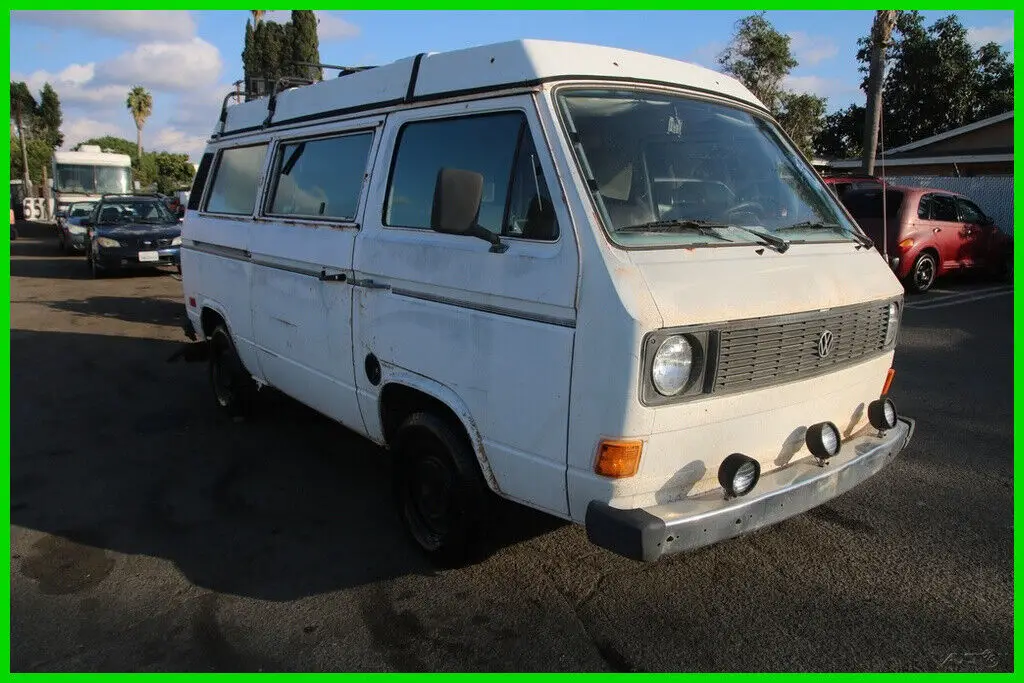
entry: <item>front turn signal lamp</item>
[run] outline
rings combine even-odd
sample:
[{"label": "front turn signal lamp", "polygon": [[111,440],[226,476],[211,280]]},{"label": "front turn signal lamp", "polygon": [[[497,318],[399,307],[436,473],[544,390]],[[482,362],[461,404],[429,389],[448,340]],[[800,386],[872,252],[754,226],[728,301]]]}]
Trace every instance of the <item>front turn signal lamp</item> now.
[{"label": "front turn signal lamp", "polygon": [[626,440],[602,440],[598,447],[598,454],[595,469],[597,474],[612,478],[623,478],[635,475],[638,470],[643,445],[642,441]]}]

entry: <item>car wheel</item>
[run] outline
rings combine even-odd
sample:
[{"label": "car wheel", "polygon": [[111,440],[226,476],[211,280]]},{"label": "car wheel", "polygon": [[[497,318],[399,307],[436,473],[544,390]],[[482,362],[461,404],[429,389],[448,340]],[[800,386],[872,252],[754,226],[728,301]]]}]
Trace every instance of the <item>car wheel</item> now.
[{"label": "car wheel", "polygon": [[909,290],[916,293],[922,293],[931,288],[935,281],[937,270],[937,262],[935,258],[932,254],[926,252],[921,254],[916,260],[906,281],[906,285]]},{"label": "car wheel", "polygon": [[241,361],[227,328],[223,325],[218,325],[210,338],[209,375],[216,405],[226,415],[233,418],[241,418],[251,416],[255,402],[257,387],[256,383]]},{"label": "car wheel", "polygon": [[482,535],[488,491],[473,451],[464,436],[446,421],[431,413],[421,412],[409,416],[398,430],[393,446],[395,457],[395,490],[396,502],[404,527],[420,550],[435,564],[446,567],[465,566],[479,557],[483,549]]}]

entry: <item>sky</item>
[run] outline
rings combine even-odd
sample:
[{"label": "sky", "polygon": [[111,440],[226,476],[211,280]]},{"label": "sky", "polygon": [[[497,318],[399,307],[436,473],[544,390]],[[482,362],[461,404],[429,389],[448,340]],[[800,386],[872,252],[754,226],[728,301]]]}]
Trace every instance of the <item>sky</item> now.
[{"label": "sky", "polygon": [[[88,138],[110,134],[134,141],[137,131],[124,102],[130,86],[141,84],[153,93],[154,111],[142,132],[145,149],[188,153],[196,163],[217,120],[223,97],[242,76],[241,53],[248,10],[178,11],[10,11],[11,80],[25,81],[35,94],[49,81],[62,101],[66,149]],[[716,11],[566,11],[476,12],[318,11],[321,63],[343,65],[383,64],[421,52],[437,52],[521,38],[553,39],[598,44],[645,52],[717,68],[715,58],[729,41],[737,21],[750,12]],[[856,60],[857,39],[869,32],[873,11],[770,11],[766,16],[776,29],[791,36],[791,49],[799,64],[789,75],[788,88],[827,97],[829,112],[863,100]],[[995,41],[1013,53],[1013,11],[923,12],[927,25],[947,14],[956,14],[967,28],[973,44]],[[268,18],[286,22],[289,11],[272,11]]]}]

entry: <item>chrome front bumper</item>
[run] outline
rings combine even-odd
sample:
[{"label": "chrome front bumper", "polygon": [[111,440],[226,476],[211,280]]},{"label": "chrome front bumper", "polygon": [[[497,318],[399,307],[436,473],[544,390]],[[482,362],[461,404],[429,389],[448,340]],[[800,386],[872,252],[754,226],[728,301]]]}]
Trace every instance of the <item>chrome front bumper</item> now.
[{"label": "chrome front bumper", "polygon": [[915,428],[915,420],[900,417],[895,427],[881,435],[872,428],[842,444],[841,453],[820,467],[811,456],[762,476],[752,492],[743,497],[727,499],[721,489],[667,504],[641,509],[618,509],[597,501],[590,501],[585,521],[588,538],[592,543],[632,559],[651,562],[665,555],[693,549],[745,534],[803,513],[838,496],[871,477],[891,462],[909,444]]}]

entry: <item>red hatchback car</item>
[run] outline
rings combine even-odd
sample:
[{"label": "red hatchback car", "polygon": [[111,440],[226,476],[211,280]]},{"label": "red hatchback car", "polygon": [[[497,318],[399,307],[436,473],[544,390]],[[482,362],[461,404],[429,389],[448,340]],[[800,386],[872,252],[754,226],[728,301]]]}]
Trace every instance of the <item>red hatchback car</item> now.
[{"label": "red hatchback car", "polygon": [[999,277],[1012,277],[1012,237],[997,227],[992,219],[968,198],[953,192],[938,189],[889,185],[885,191],[884,202],[886,219],[883,223],[883,193],[880,187],[848,190],[842,197],[842,202],[865,232],[873,239],[879,251],[883,252],[883,234],[890,266],[911,292],[923,292],[931,288],[937,278],[950,272],[971,269],[985,270]]}]

